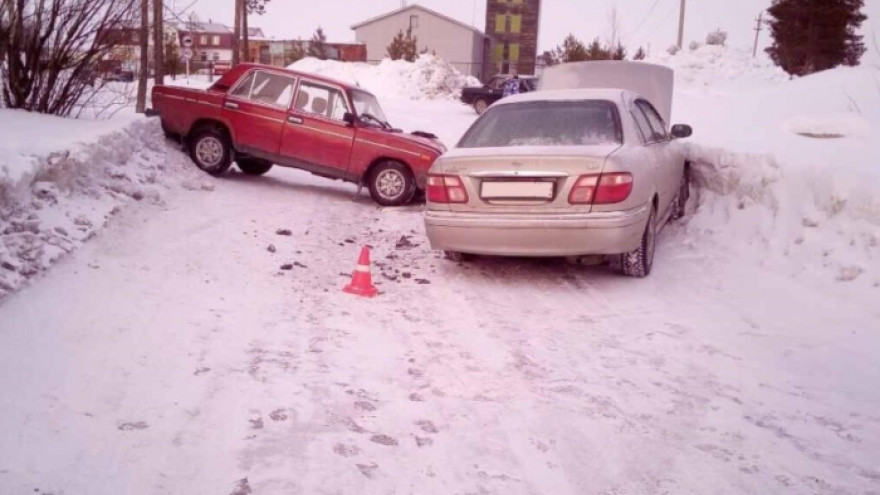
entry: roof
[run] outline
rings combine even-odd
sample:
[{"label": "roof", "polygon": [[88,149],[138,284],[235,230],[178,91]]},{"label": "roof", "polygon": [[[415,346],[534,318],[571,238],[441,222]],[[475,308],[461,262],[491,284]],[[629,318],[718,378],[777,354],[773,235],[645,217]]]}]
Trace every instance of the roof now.
[{"label": "roof", "polygon": [[210,22],[195,22],[197,23],[184,22],[179,26],[180,30],[185,31],[212,33],[230,33],[233,31],[230,27],[223,24]]},{"label": "roof", "polygon": [[384,19],[409,10],[419,10],[426,13],[440,18],[457,25],[475,32],[482,36],[486,36],[483,32],[472,26],[440,13],[417,4],[412,4],[367,20],[351,26],[351,29],[355,30],[361,27]]},{"label": "roof", "polygon": [[316,81],[336,85],[350,90],[355,89],[371,94],[369,90],[350,83],[329,77],[323,75],[296,69],[292,69],[270,65],[254,63],[242,63],[235,67],[243,72],[252,69],[259,69],[276,72],[286,73],[294,75],[303,76]]},{"label": "roof", "polygon": [[543,90],[517,94],[501,99],[493,105],[522,102],[539,101],[561,101],[584,100],[607,100],[617,102],[623,101],[622,97],[627,91],[622,89],[612,88],[586,88],[578,89]]}]

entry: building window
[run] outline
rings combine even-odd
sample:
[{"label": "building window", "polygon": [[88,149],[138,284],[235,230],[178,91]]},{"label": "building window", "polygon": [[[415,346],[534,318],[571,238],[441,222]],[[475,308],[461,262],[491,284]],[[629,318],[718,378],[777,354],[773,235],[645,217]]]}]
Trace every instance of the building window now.
[{"label": "building window", "polygon": [[508,17],[510,21],[510,27],[509,31],[516,34],[521,33],[522,19],[522,15],[513,15]]},{"label": "building window", "polygon": [[416,15],[411,15],[410,18],[410,23],[409,25],[410,29],[415,29],[419,27],[419,17]]},{"label": "building window", "polygon": [[216,35],[212,36],[212,45],[215,46],[219,46],[220,44],[220,37],[219,35]]},{"label": "building window", "polygon": [[203,51],[201,51],[199,55],[200,56],[200,60],[203,62],[207,61],[207,52]]},{"label": "building window", "polygon": [[220,56],[219,52],[213,52],[212,58],[214,62],[218,62],[220,60]]},{"label": "building window", "polygon": [[199,44],[203,46],[207,45],[208,43],[208,39],[207,35],[200,35],[199,38]]},{"label": "building window", "polygon": [[524,0],[512,0],[512,3],[516,5],[517,4],[521,4],[525,3]]},{"label": "building window", "polygon": [[500,34],[506,32],[506,15],[502,14],[496,14],[495,19],[495,32]]},{"label": "building window", "polygon": [[511,43],[508,48],[508,60],[515,62],[519,60],[520,56],[520,43]]},{"label": "building window", "polygon": [[502,62],[504,59],[504,50],[505,46],[501,43],[494,45],[493,50],[493,62],[498,63]]}]

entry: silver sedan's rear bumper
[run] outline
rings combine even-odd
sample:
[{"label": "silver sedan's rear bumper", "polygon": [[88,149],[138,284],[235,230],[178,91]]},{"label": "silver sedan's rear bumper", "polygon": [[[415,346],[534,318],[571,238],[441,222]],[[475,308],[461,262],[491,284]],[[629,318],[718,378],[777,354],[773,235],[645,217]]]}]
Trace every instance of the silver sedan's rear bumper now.
[{"label": "silver sedan's rear bumper", "polygon": [[432,248],[476,254],[512,256],[571,256],[595,254],[617,254],[631,251],[639,247],[650,211],[650,204],[622,212],[603,212],[572,214],[553,213],[547,214],[512,214],[468,213],[427,210],[425,218],[426,232]]}]

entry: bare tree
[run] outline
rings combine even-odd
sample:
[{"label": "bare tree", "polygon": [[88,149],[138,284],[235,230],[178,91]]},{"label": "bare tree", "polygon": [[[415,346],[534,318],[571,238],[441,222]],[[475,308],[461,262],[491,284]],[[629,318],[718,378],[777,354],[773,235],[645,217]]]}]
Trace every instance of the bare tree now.
[{"label": "bare tree", "polygon": [[140,52],[140,65],[138,75],[138,86],[136,100],[136,113],[145,113],[146,103],[147,84],[149,65],[148,66],[149,49],[148,45],[149,35],[149,0],[140,0],[140,28],[139,32]]},{"label": "bare tree", "polygon": [[607,40],[607,45],[612,48],[618,46],[620,43],[620,37],[621,27],[620,18],[617,7],[612,7],[607,16],[608,18],[610,33],[610,39]]},{"label": "bare tree", "polygon": [[0,66],[2,66],[2,61],[5,60],[7,40],[9,34],[10,20],[10,14],[12,7],[12,0],[0,0]]},{"label": "bare tree", "polygon": [[5,52],[2,79],[2,93],[4,101],[8,107],[64,116],[68,116],[80,101],[84,93],[95,84],[99,62],[119,41],[120,33],[130,28],[137,0],[2,0],[7,34],[4,38]]},{"label": "bare tree", "polygon": [[243,26],[242,31],[243,49],[245,56],[245,61],[253,61],[250,55],[249,44],[250,32],[249,34],[248,15],[253,14],[263,15],[266,11],[266,4],[271,0],[243,0],[244,10],[242,14],[242,20]]},{"label": "bare tree", "polygon": [[241,17],[243,9],[242,6],[244,0],[233,0],[234,4],[234,21],[232,45],[232,58],[231,63],[233,67],[239,65],[240,53],[241,24],[242,25]]},{"label": "bare tree", "polygon": [[163,0],[153,0],[153,28],[154,50],[154,78],[155,84],[164,84],[165,57],[164,54],[165,44],[164,42],[165,38],[163,17]]}]

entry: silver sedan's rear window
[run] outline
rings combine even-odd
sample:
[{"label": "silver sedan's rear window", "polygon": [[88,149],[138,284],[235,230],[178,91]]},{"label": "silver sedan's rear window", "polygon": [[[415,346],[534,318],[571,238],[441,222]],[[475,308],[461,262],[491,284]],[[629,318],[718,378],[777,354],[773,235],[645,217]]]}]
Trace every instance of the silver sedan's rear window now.
[{"label": "silver sedan's rear window", "polygon": [[493,107],[474,123],[457,145],[461,148],[506,147],[517,146],[578,146],[619,143],[623,140],[617,108],[613,103],[605,100],[554,101],[535,101],[500,105]]}]

